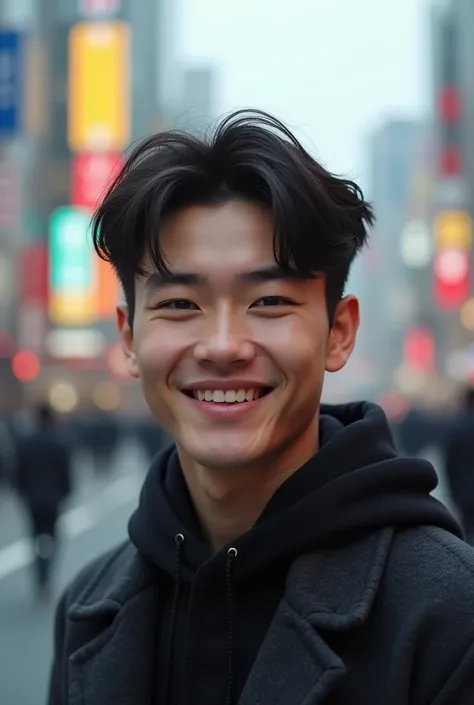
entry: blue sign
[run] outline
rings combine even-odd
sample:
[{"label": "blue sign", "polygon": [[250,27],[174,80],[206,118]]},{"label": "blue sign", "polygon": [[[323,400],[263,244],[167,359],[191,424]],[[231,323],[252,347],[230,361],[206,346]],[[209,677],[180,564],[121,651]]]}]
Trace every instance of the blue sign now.
[{"label": "blue sign", "polygon": [[22,87],[21,82],[21,34],[13,31],[0,31],[0,137],[13,136],[20,128],[20,104]]}]

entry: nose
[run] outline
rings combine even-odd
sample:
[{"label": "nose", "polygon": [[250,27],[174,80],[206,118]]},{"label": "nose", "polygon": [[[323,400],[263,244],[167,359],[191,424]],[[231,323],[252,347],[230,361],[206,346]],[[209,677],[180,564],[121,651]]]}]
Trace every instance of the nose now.
[{"label": "nose", "polygon": [[225,367],[248,363],[255,357],[255,349],[247,333],[245,325],[237,313],[233,312],[229,306],[225,305],[218,310],[215,315],[209,318],[201,340],[196,346],[194,353],[196,360],[202,364],[211,363],[220,367]]}]

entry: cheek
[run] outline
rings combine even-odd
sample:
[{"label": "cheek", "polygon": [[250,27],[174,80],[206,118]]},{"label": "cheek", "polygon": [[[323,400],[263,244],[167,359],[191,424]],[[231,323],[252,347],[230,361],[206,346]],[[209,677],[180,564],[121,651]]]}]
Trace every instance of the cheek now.
[{"label": "cheek", "polygon": [[160,326],[148,326],[141,330],[135,339],[136,343],[135,347],[140,374],[143,381],[153,380],[154,386],[157,386],[165,382],[179,355],[179,343],[176,338],[169,332],[162,331]]},{"label": "cheek", "polygon": [[319,327],[313,319],[309,320],[301,318],[296,319],[289,316],[280,320],[267,321],[268,325],[256,327],[254,340],[272,357],[280,368],[289,376],[301,378],[321,374],[324,369],[325,364],[327,341],[327,333],[323,321]]}]

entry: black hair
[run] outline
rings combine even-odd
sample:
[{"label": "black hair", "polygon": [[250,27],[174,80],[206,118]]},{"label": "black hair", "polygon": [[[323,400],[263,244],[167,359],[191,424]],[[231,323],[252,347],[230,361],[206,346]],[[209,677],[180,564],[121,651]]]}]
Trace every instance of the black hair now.
[{"label": "black hair", "polygon": [[352,261],[367,239],[367,229],[374,219],[372,208],[364,199],[362,191],[354,182],[332,175],[307,152],[291,132],[278,120],[265,112],[241,110],[225,118],[203,139],[175,130],[158,133],[146,139],[135,147],[93,216],[92,230],[94,246],[99,256],[112,264],[122,285],[129,310],[129,320],[132,325],[135,303],[135,277],[146,274],[142,263],[148,254],[155,268],[162,273],[168,269],[159,241],[160,225],[166,217],[188,206],[200,204],[220,204],[233,200],[244,200],[263,204],[271,211],[274,221],[274,253],[276,261],[282,268],[296,270],[301,276],[310,278],[323,272],[326,279],[326,295],[330,320],[337,304],[343,294]]}]

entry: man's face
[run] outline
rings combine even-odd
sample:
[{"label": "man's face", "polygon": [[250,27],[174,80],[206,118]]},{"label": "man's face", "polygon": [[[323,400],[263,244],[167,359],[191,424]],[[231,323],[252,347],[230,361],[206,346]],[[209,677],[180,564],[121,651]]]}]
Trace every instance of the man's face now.
[{"label": "man's face", "polygon": [[201,465],[214,468],[234,468],[267,462],[281,453],[300,448],[308,457],[316,450],[318,409],[325,369],[333,371],[343,366],[352,349],[358,321],[357,301],[350,296],[338,306],[333,327],[329,330],[323,279],[310,280],[285,278],[278,270],[273,253],[273,225],[270,214],[261,206],[245,202],[229,202],[224,205],[189,207],[170,217],[160,229],[160,244],[172,276],[165,279],[155,273],[137,280],[135,318],[132,332],[127,325],[126,309],[119,310],[119,321],[130,373],[139,378],[147,401],[157,420],[175,440],[180,452]]}]

